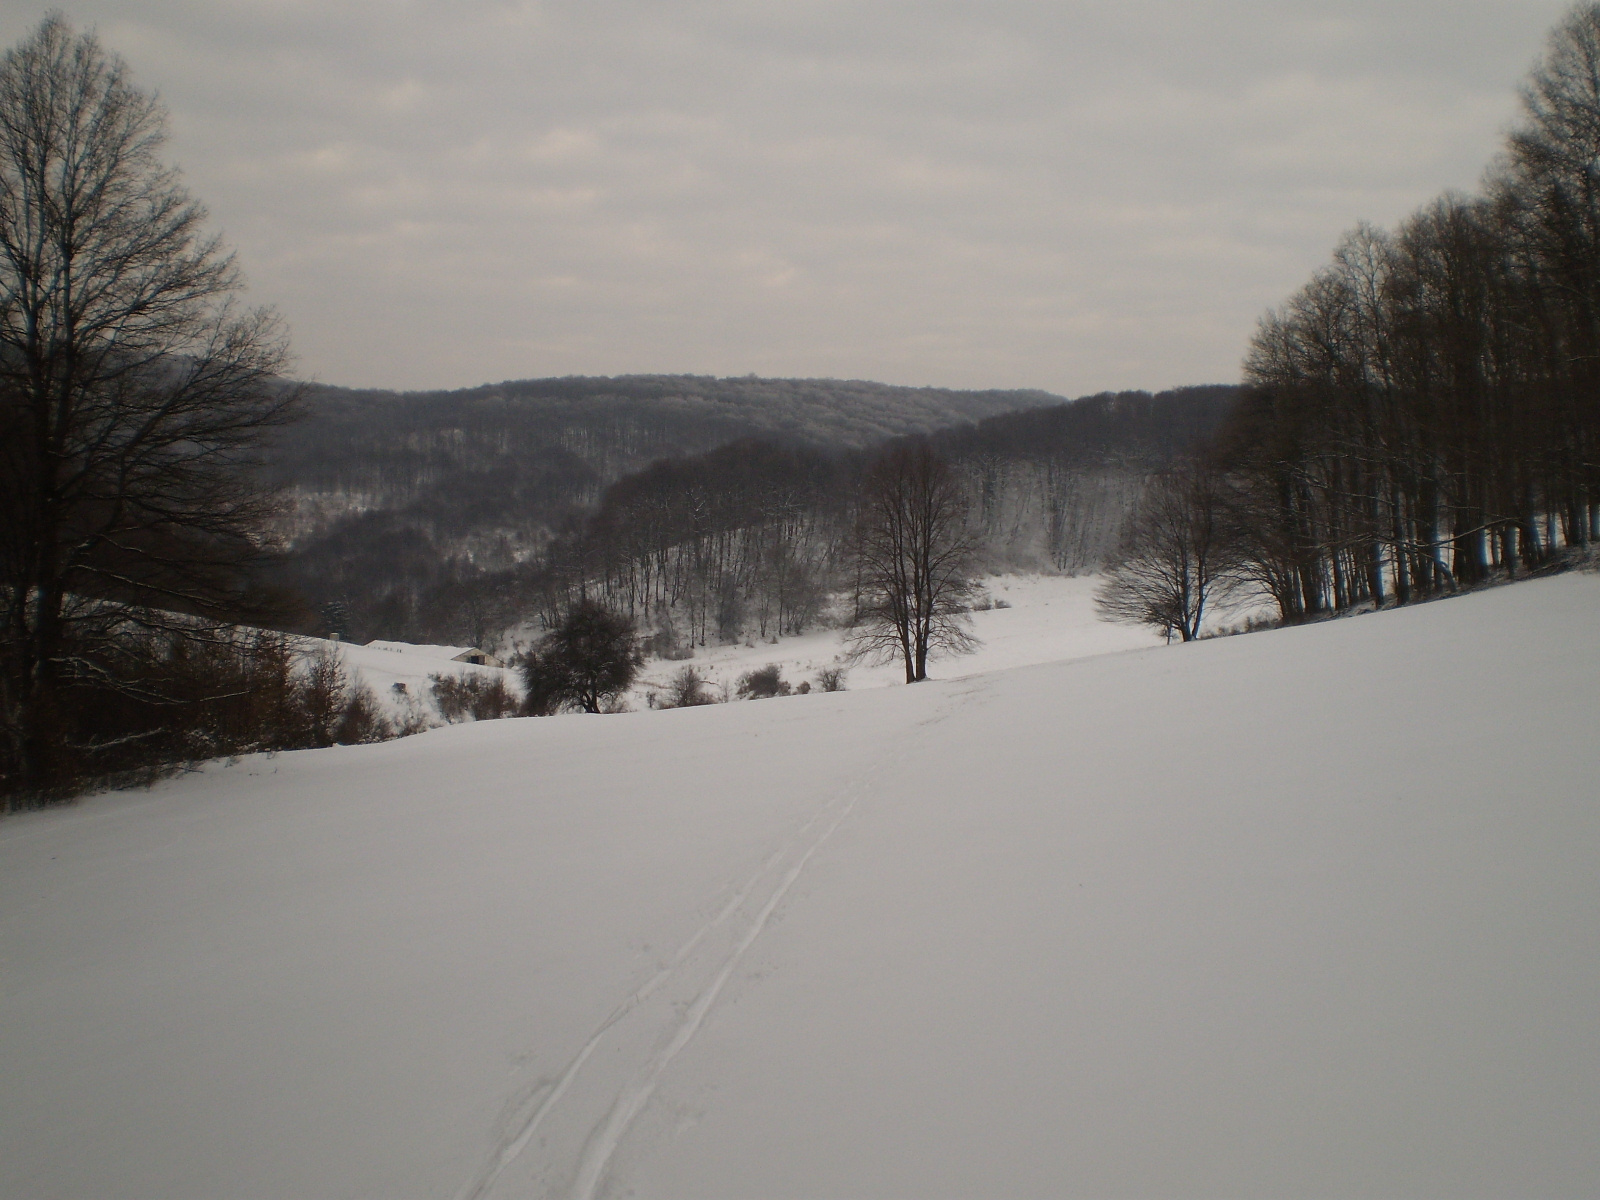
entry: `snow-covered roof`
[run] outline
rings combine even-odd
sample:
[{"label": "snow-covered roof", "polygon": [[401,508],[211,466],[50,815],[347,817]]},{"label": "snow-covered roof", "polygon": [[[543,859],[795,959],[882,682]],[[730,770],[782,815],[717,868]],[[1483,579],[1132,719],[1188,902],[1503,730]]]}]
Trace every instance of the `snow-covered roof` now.
[{"label": "snow-covered roof", "polygon": [[480,653],[476,647],[416,644],[395,641],[375,640],[366,644],[368,648],[378,649],[441,661],[452,661],[465,654]]}]

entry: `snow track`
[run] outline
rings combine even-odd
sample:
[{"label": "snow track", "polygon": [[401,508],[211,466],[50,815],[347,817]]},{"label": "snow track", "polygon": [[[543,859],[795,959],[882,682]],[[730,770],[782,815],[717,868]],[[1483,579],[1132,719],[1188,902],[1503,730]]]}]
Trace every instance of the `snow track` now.
[{"label": "snow track", "polygon": [[759,869],[729,894],[712,916],[681,945],[669,962],[614,1007],[548,1086],[510,1100],[499,1124],[510,1131],[496,1142],[479,1173],[458,1193],[457,1200],[494,1200],[498,1197],[533,1196],[564,1200],[593,1200],[606,1194],[610,1170],[623,1142],[676,1057],[691,1042],[808,864],[849,818],[875,778],[895,770],[930,732],[986,686],[970,681],[918,725],[917,735],[899,742],[863,776],[837,787],[783,844],[766,855]]},{"label": "snow track", "polygon": [[685,710],[466,724],[380,745],[258,756],[0,824],[0,1200],[74,1196],[158,1200],[395,1195],[443,1200],[809,1200],[821,1196],[1149,1196],[1591,1197],[1600,1174],[1600,1066],[1593,1029],[1600,998],[1600,808],[1595,805],[1600,576],[1573,574],[1351,620],[903,687]]}]

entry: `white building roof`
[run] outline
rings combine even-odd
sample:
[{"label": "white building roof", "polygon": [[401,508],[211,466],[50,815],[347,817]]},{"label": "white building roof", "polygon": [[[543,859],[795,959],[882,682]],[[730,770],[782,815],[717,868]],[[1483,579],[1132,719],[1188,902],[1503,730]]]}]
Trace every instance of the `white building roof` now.
[{"label": "white building roof", "polygon": [[440,661],[453,661],[461,655],[471,653],[481,653],[476,647],[414,644],[395,641],[375,640],[367,643],[367,648],[377,649]]}]

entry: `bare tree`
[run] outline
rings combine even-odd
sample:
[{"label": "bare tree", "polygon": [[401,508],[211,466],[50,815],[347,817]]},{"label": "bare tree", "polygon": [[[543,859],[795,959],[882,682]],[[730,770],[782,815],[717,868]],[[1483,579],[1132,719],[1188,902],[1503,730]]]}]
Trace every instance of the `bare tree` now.
[{"label": "bare tree", "polygon": [[666,687],[667,702],[665,708],[684,708],[709,705],[715,702],[713,698],[706,690],[706,677],[692,665],[685,665],[672,676]]},{"label": "bare tree", "polygon": [[1224,528],[1220,481],[1204,465],[1188,464],[1152,478],[1125,527],[1118,561],[1096,593],[1096,606],[1108,620],[1151,626],[1170,638],[1175,632],[1186,642],[1197,638],[1208,607],[1232,587],[1236,562]]},{"label": "bare tree", "polygon": [[970,630],[967,602],[971,593],[976,544],[967,527],[967,496],[952,468],[923,440],[897,444],[880,455],[866,471],[852,551],[858,590],[856,616],[849,638],[858,657],[903,660],[908,684],[926,679],[928,658],[939,653],[968,653],[977,643]]},{"label": "bare tree", "polygon": [[105,690],[160,692],[152,678],[123,670],[123,653],[132,644],[203,638],[243,612],[245,571],[261,551],[260,527],[272,504],[251,470],[265,430],[288,417],[296,395],[273,382],[285,359],[284,339],[271,313],[237,306],[240,279],[230,254],[202,229],[206,213],[160,159],[166,115],[155,99],[132,85],[124,62],[52,15],[0,61],[0,511],[0,783],[40,784],[62,762],[80,760],[104,738],[92,717],[92,695]]},{"label": "bare tree", "polygon": [[[1574,5],[1551,33],[1544,58],[1533,71],[1523,92],[1524,117],[1511,136],[1498,191],[1511,217],[1516,253],[1539,298],[1532,311],[1547,345],[1546,419],[1559,433],[1544,450],[1553,475],[1548,505],[1562,515],[1570,543],[1581,544],[1600,538],[1600,4],[1589,0]],[[1536,536],[1529,521],[1523,536]]]}]

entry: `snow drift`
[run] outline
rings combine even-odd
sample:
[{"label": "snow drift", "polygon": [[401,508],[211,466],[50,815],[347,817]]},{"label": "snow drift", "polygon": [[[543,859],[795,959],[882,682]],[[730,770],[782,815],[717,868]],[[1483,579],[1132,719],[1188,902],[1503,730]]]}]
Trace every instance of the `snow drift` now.
[{"label": "snow drift", "polygon": [[1600,873],[1595,741],[1600,578],[1571,576],[1306,628],[1008,670],[919,686],[684,710],[468,724],[386,744],[262,757],[0,825],[0,1190],[5,1197],[1022,1196],[1581,1196],[1600,1178]]}]

